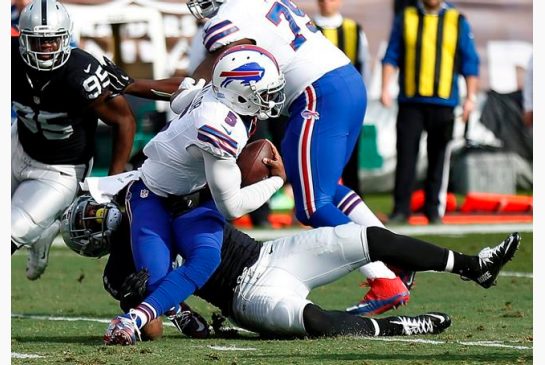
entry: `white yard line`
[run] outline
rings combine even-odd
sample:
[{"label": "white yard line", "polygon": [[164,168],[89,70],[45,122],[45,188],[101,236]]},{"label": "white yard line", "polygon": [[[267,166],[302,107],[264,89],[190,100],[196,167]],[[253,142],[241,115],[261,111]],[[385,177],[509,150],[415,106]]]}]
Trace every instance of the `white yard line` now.
[{"label": "white yard line", "polygon": [[11,356],[12,358],[21,359],[41,358],[44,358],[45,356],[34,354],[28,354],[13,352],[11,352]]},{"label": "white yard line", "polygon": [[[477,341],[454,341],[432,340],[416,338],[417,339],[405,338],[381,337],[364,337],[365,340],[375,341],[394,342],[419,343],[432,345],[455,344],[463,346],[474,346],[504,348],[519,350],[533,350],[532,346],[526,346],[506,344],[501,341],[496,340],[492,341],[483,340]],[[111,319],[104,319],[88,317],[62,317],[39,315],[20,314],[12,313],[11,318],[18,318],[55,321],[82,321],[104,323],[109,323]],[[248,348],[236,347],[235,345],[229,346],[221,346],[207,345],[208,348],[221,351],[244,351],[257,350],[254,348]],[[38,357],[43,357],[39,355],[24,354],[12,353],[12,357],[16,354],[21,356]],[[242,332],[252,332],[236,327],[232,327],[235,329]],[[173,326],[172,323],[164,322],[164,325],[169,326]]]},{"label": "white yard line", "polygon": [[453,343],[465,346],[478,346],[485,347],[506,348],[520,350],[533,350],[533,347],[530,346],[512,345],[505,344],[501,341],[445,341],[437,340],[415,339],[396,338],[376,337],[366,338],[366,339],[375,341],[394,342],[421,343],[434,345],[449,344]]}]

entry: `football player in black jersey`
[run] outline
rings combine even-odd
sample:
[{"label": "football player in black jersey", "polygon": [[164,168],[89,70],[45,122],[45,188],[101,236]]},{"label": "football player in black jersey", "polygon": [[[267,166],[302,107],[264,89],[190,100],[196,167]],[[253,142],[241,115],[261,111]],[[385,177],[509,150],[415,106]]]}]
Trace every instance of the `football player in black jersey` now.
[{"label": "football player in black jersey", "polygon": [[[365,318],[342,311],[324,310],[306,298],[311,289],[333,282],[366,263],[378,260],[409,270],[420,271],[430,270],[451,272],[476,282],[484,288],[494,285],[500,270],[514,255],[520,243],[519,233],[513,233],[496,247],[483,249],[478,255],[471,256],[456,252],[410,237],[399,235],[380,227],[365,227],[352,223],[338,226],[313,229],[271,241],[259,242],[229,225],[225,226],[220,265],[204,286],[193,293],[219,308],[224,315],[240,326],[265,336],[282,337],[311,337],[344,335],[365,336],[384,336],[440,333],[450,325],[450,318],[446,314],[435,312],[414,316],[396,316],[381,318]],[[113,297],[121,301],[122,309],[133,308],[145,297],[146,270],[136,273],[131,254],[129,229],[121,210],[113,203],[98,205],[91,196],[84,195],[76,199],[63,215],[61,229],[66,245],[77,253],[87,256],[94,256],[96,252],[111,252],[104,273],[104,287]],[[128,326],[119,331],[127,333],[106,334],[134,338],[136,329]]]},{"label": "football player in black jersey", "polygon": [[11,232],[12,252],[23,246],[29,247],[26,275],[28,279],[35,280],[43,273],[47,264],[50,245],[59,230],[59,216],[72,201],[78,192],[78,184],[91,170],[94,151],[96,130],[99,119],[112,127],[113,137],[113,150],[109,173],[114,174],[123,172],[131,152],[136,125],[134,116],[125,98],[113,96],[108,75],[96,58],[81,49],[69,47],[72,23],[68,13],[62,4],[54,0],[34,0],[23,9],[19,22],[20,36],[12,38],[11,61],[11,91],[12,105],[17,115],[17,121],[12,125],[11,146]]}]

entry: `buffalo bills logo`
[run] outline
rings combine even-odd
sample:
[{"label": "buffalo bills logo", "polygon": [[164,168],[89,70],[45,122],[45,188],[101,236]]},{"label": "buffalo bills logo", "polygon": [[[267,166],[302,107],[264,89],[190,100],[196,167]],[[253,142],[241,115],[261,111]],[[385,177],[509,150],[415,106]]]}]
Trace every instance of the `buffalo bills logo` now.
[{"label": "buffalo bills logo", "polygon": [[231,71],[222,71],[219,77],[225,77],[221,84],[222,87],[226,87],[230,83],[233,81],[240,81],[243,85],[248,86],[251,81],[259,82],[263,77],[266,70],[257,63],[253,62],[243,65]]},{"label": "buffalo bills logo", "polygon": [[301,116],[305,119],[309,119],[314,118],[312,119],[318,120],[320,117],[319,113],[317,111],[313,111],[306,109],[305,110],[301,112]]}]

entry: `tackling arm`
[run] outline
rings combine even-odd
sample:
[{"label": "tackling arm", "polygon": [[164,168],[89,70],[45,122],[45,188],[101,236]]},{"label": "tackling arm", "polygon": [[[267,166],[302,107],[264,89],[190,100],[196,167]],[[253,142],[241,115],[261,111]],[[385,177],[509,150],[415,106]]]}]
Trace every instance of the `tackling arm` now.
[{"label": "tackling arm", "polygon": [[125,71],[115,64],[109,59],[103,56],[104,62],[103,66],[108,74],[110,81],[110,86],[114,96],[125,93],[144,98],[155,100],[162,100],[169,101],[171,94],[175,92],[183,78],[181,77],[175,77],[157,80],[139,79],[134,79],[128,75]]}]

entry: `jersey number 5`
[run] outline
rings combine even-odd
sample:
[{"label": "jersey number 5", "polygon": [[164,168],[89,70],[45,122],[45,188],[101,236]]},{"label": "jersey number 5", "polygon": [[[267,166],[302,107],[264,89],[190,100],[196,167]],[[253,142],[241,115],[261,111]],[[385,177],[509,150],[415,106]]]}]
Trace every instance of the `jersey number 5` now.
[{"label": "jersey number 5", "polygon": [[313,24],[307,16],[305,12],[288,0],[281,0],[273,3],[273,4],[266,16],[267,19],[277,26],[282,22],[281,16],[283,15],[285,20],[287,21],[290,29],[294,36],[294,38],[290,44],[295,51],[307,40],[302,33],[301,35],[301,29],[297,21],[297,17],[305,19],[303,20],[308,20],[304,25],[312,32],[317,32],[317,28]]}]

